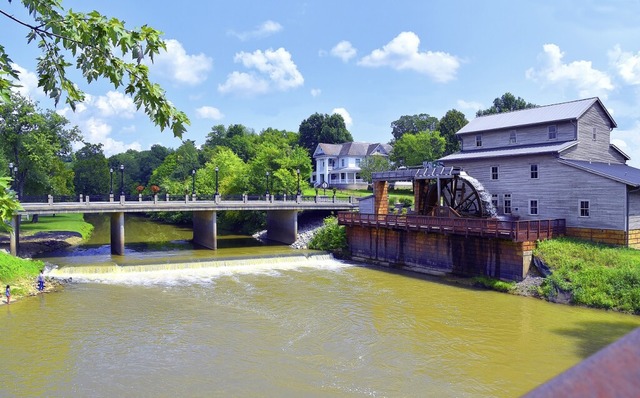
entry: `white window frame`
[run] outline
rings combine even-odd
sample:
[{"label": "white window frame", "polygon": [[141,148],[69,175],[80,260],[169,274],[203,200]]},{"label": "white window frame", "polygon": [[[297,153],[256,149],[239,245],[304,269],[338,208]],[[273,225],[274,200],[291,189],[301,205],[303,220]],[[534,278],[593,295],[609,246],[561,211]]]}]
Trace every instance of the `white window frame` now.
[{"label": "white window frame", "polygon": [[[499,180],[499,166],[491,166],[490,171],[490,179],[493,180]],[[495,170],[495,179],[494,176],[494,168]]]},{"label": "white window frame", "polygon": [[[586,199],[579,199],[578,202],[578,214],[579,218],[589,218],[590,216],[590,200]],[[586,203],[586,207],[583,207],[583,203]],[[583,214],[583,210],[586,210],[586,214]]]},{"label": "white window frame", "polygon": [[512,212],[512,199],[511,194],[504,194],[503,197],[503,213],[506,214],[511,214]]},{"label": "white window frame", "polygon": [[[539,165],[537,164],[530,164],[530,178],[533,179],[538,179],[539,177]],[[535,167],[535,171],[534,169]]]},{"label": "white window frame", "polygon": [[357,158],[356,157],[355,162],[356,167],[360,167],[361,163],[361,158]]},{"label": "white window frame", "polygon": [[557,138],[557,125],[549,125],[548,128],[548,139],[551,140],[556,140]]},{"label": "white window frame", "polygon": [[517,142],[517,132],[515,129],[510,131],[509,142],[511,144],[516,144]]},{"label": "white window frame", "polygon": [[[534,216],[540,215],[539,208],[539,200],[537,199],[530,199],[528,205],[528,214]],[[535,213],[532,212],[532,208],[533,210],[535,207]],[[535,201],[535,206],[536,207],[532,206]]]},{"label": "white window frame", "polygon": [[482,147],[482,134],[478,134],[475,136],[476,146],[477,147]]}]

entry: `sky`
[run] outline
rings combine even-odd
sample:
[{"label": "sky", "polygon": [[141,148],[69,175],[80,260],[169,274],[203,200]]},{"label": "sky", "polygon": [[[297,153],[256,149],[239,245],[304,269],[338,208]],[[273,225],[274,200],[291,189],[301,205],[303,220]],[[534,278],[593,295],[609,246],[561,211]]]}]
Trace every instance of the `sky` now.
[{"label": "sky", "polygon": [[[192,120],[184,137],[202,145],[214,125],[242,124],[258,133],[268,128],[298,132],[299,124],[314,113],[342,115],[355,141],[387,143],[392,139],[390,124],[402,116],[424,113],[440,118],[449,110],[457,109],[473,120],[478,109],[489,108],[495,98],[509,92],[539,106],[598,96],[618,123],[612,134],[612,142],[632,158],[627,164],[640,168],[640,4],[637,0],[440,1],[321,0],[315,1],[219,1],[63,0],[63,7],[86,12],[94,10],[125,21],[130,29],[148,25],[163,32],[168,48],[150,66],[151,78],[165,89],[169,100]],[[37,101],[42,109],[55,109],[80,128],[86,142],[101,143],[107,156],[133,149],[142,151],[157,143],[174,149],[182,143],[168,130],[161,132],[128,97],[105,82],[88,85],[76,80],[89,97],[74,113],[59,103],[58,107],[38,90],[35,73],[37,47],[25,43],[26,29],[0,15],[0,42],[21,72],[22,92]],[[17,17],[28,19],[20,2],[0,2],[0,9]]]}]

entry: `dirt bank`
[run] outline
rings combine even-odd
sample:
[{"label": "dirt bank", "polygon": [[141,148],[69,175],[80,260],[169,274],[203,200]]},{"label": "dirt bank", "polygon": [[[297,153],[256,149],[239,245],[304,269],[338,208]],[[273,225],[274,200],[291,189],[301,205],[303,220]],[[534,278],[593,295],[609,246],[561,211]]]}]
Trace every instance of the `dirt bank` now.
[{"label": "dirt bank", "polygon": [[[32,258],[36,255],[76,245],[82,241],[82,236],[76,232],[39,232],[32,235],[21,235],[19,243],[18,257],[25,258]],[[9,236],[2,236],[0,239],[0,248],[9,251]]]}]

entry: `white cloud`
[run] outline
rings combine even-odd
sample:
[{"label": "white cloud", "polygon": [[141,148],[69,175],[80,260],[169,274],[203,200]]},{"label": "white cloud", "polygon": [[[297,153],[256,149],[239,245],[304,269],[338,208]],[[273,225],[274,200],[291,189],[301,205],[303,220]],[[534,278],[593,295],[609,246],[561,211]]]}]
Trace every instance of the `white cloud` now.
[{"label": "white cloud", "polygon": [[481,103],[473,101],[457,100],[457,106],[462,109],[465,109],[472,110],[474,113],[483,108],[483,106]]},{"label": "white cloud", "polygon": [[623,52],[620,46],[617,45],[608,53],[610,61],[620,76],[626,83],[634,85],[640,85],[640,52],[634,55],[632,52]]},{"label": "white cloud", "polygon": [[265,51],[257,50],[253,53],[241,52],[236,54],[234,58],[234,62],[241,62],[247,69],[254,69],[251,73],[240,72],[235,71],[228,75],[227,80],[222,84],[218,86],[218,90],[222,93],[230,93],[234,92],[238,94],[253,96],[251,95],[263,94],[271,90],[285,91],[300,86],[304,83],[304,78],[291,58],[291,54],[282,47],[274,51],[270,49]]},{"label": "white cloud", "polygon": [[224,116],[220,110],[214,107],[208,106],[203,106],[201,107],[196,109],[196,113],[197,117],[204,119],[220,120],[220,119],[224,118]]},{"label": "white cloud", "polygon": [[17,92],[23,96],[28,98],[41,97],[45,96],[44,92],[38,87],[38,78],[35,73],[31,72],[17,64],[13,63],[12,62],[11,67],[19,72],[19,81],[14,81],[14,84],[20,85],[22,87],[15,87],[11,90]]},{"label": "white cloud", "polygon": [[110,91],[104,96],[87,96],[84,102],[85,106],[92,106],[96,108],[101,116],[106,117],[116,116],[129,119],[133,117],[137,110],[132,98],[117,91]]},{"label": "white cloud", "polygon": [[531,68],[526,71],[525,77],[534,81],[540,82],[543,86],[549,84],[555,87],[560,86],[567,85],[576,89],[581,97],[587,97],[596,96],[606,99],[609,93],[614,87],[610,77],[605,73],[593,68],[591,61],[574,61],[570,63],[563,63],[564,54],[556,44],[545,44],[539,58],[541,65],[539,69]]},{"label": "white cloud", "polygon": [[234,36],[238,38],[243,41],[255,38],[262,38],[267,37],[280,31],[284,28],[281,25],[275,21],[267,20],[253,30],[245,32],[240,32],[238,33],[230,30],[229,34]]},{"label": "white cloud", "polygon": [[429,76],[436,81],[444,83],[454,79],[457,71],[460,65],[458,58],[445,52],[419,51],[420,38],[413,32],[402,32],[391,41],[380,49],[376,49],[366,56],[361,59],[357,64],[368,67],[390,67],[397,70],[412,70]]},{"label": "white cloud", "polygon": [[345,108],[335,108],[332,110],[332,114],[338,114],[342,116],[344,120],[346,128],[349,129],[353,122],[352,118],[348,112]]},{"label": "white cloud", "polygon": [[356,55],[357,51],[352,45],[349,41],[345,41],[343,40],[331,49],[331,55],[340,58],[343,62],[347,62]]},{"label": "white cloud", "polygon": [[611,143],[615,145],[632,158],[628,163],[628,164],[635,167],[640,167],[640,144],[640,120],[635,120],[633,126],[627,130],[623,130],[613,129],[611,137]]},{"label": "white cloud", "polygon": [[177,82],[192,85],[196,85],[206,80],[207,74],[212,68],[213,60],[202,53],[195,55],[191,55],[187,54],[181,43],[175,39],[166,40],[167,50],[157,55],[154,59],[153,69],[164,75],[176,80]]},{"label": "white cloud", "polygon": [[316,97],[320,95],[322,91],[321,89],[311,89],[310,94],[311,92],[312,97]]},{"label": "white cloud", "polygon": [[[92,117],[81,122],[80,127],[83,133],[84,141],[95,144],[102,144],[104,153],[107,157],[116,154],[126,152],[128,149],[141,150],[141,146],[137,141],[126,145],[124,142],[115,140],[109,137],[113,128],[104,121],[98,118]],[[82,147],[83,143],[76,143],[74,149],[78,149]]]}]

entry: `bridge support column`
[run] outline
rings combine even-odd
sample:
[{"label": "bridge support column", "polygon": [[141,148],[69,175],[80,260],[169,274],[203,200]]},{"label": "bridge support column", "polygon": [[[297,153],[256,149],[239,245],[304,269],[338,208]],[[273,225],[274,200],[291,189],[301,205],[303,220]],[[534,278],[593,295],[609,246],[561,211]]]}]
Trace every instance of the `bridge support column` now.
[{"label": "bridge support column", "polygon": [[111,213],[111,253],[119,255],[124,255],[125,232],[124,227],[124,212]]},{"label": "bridge support column", "polygon": [[298,235],[297,231],[298,225],[297,214],[297,210],[273,210],[271,211],[267,211],[267,239],[287,244],[293,244],[297,239]]},{"label": "bridge support column", "polygon": [[198,245],[213,250],[217,250],[217,213],[214,211],[193,211],[193,242]]},{"label": "bridge support column", "polygon": [[10,253],[14,256],[18,256],[19,244],[19,238],[21,215],[14,215],[11,220],[11,224],[12,230],[10,233]]}]

